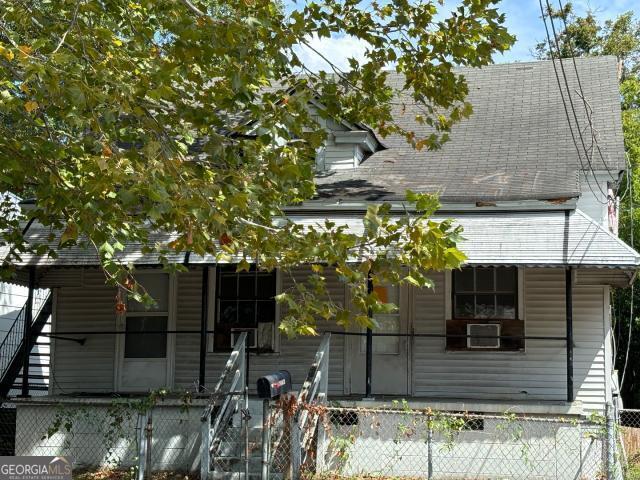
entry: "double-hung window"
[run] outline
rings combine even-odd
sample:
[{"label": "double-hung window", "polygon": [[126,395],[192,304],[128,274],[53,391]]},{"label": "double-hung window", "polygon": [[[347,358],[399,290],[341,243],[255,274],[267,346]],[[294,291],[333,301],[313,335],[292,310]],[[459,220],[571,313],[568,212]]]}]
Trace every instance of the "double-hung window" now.
[{"label": "double-hung window", "polygon": [[229,351],[242,331],[248,333],[248,347],[263,352],[269,352],[274,351],[276,311],[276,271],[269,272],[261,271],[254,268],[247,272],[237,272],[235,265],[217,267],[215,310],[214,345],[214,351]]},{"label": "double-hung window", "polygon": [[518,273],[516,267],[465,267],[452,273],[452,310],[451,319],[447,321],[447,350],[468,350],[481,349],[511,351],[519,351],[524,349],[524,324],[518,314]]}]

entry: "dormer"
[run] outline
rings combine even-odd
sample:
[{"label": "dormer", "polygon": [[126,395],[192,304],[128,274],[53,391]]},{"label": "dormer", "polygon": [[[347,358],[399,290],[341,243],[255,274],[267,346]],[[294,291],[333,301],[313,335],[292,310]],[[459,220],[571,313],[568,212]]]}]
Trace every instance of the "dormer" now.
[{"label": "dormer", "polygon": [[318,152],[317,159],[317,166],[319,171],[331,171],[357,168],[363,160],[380,148],[380,145],[371,131],[365,130],[330,130],[324,147]]},{"label": "dormer", "polygon": [[327,130],[327,137],[324,146],[318,150],[316,157],[316,167],[319,172],[353,169],[357,167],[368,157],[375,152],[385,148],[371,129],[361,124],[355,124],[345,121],[324,118],[317,112],[325,107],[313,100],[309,106],[312,117]]}]

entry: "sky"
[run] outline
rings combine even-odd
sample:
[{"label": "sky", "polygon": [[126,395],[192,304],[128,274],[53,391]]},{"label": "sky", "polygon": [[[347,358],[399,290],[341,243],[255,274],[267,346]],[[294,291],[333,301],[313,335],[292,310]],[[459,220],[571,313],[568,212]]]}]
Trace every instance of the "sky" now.
[{"label": "sky", "polygon": [[[517,40],[510,50],[504,54],[495,56],[494,61],[498,63],[533,60],[530,50],[539,42],[545,38],[544,26],[541,19],[538,0],[502,0],[497,8],[506,15],[506,24],[508,31],[516,36]],[[347,68],[347,58],[352,57],[359,59],[363,58],[366,47],[364,43],[349,37],[311,39],[312,47],[334,61],[341,68]],[[582,15],[589,9],[595,12],[598,18],[604,20],[614,18],[621,13],[631,10],[636,10],[636,17],[640,17],[640,0],[573,0],[574,10],[578,15]],[[327,65],[313,51],[300,49],[299,53],[307,66],[313,70],[326,69]],[[445,5],[450,8],[454,6],[459,2],[448,0]],[[557,6],[557,2],[552,0],[552,5]]]}]

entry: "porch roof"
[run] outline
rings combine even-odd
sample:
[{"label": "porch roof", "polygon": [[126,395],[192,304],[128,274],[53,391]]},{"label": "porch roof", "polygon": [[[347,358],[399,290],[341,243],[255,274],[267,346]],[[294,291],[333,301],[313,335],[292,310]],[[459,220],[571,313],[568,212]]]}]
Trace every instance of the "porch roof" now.
[{"label": "porch roof", "polygon": [[[469,265],[563,266],[597,268],[608,267],[635,271],[640,265],[640,254],[579,210],[568,211],[555,210],[551,211],[461,213],[454,216],[437,214],[433,218],[438,221],[454,217],[454,222],[464,227],[463,238],[458,247],[467,254]],[[77,245],[57,250],[57,258],[24,254],[17,266],[67,267],[99,265],[99,260],[95,250],[83,245]],[[291,214],[289,218],[300,224],[321,226],[327,218],[339,225],[347,225],[349,230],[355,233],[363,231],[362,214],[327,213]],[[118,257],[121,262],[142,265],[158,265],[157,255],[143,253],[139,244],[126,244],[124,251]],[[28,230],[27,239],[32,242],[45,242],[55,249],[58,244],[57,234],[50,238],[50,229],[34,223]],[[182,252],[170,256],[169,260],[176,263],[187,263],[191,265],[220,263],[212,256],[203,257]],[[156,233],[151,235],[152,240],[163,245],[173,239],[173,235]]]},{"label": "porch roof", "polygon": [[[463,227],[463,239],[457,246],[468,256],[467,265],[565,266],[597,268],[606,267],[636,270],[640,264],[640,254],[580,210],[551,210],[549,211],[470,212],[454,215],[435,215],[432,219],[440,221],[453,217],[454,223]],[[334,216],[329,218],[338,225],[346,224],[352,232],[362,232],[364,228],[361,217]],[[297,223],[320,225],[324,222],[324,216],[291,216]]]}]

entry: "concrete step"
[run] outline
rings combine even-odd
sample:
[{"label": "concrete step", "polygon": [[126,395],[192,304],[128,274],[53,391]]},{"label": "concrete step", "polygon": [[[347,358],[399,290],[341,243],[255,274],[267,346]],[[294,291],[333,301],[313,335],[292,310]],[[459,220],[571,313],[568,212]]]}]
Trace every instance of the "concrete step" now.
[{"label": "concrete step", "polygon": [[[217,447],[215,454],[217,456],[227,456],[240,455],[244,453],[245,446],[244,442],[224,442]],[[262,450],[262,446],[261,443],[255,442],[249,442],[249,451],[250,455],[257,453],[259,454]]]},{"label": "concrete step", "polygon": [[[228,428],[222,437],[223,441],[227,441],[230,439],[244,439],[244,427],[234,427],[236,426]],[[249,426],[248,431],[249,441],[261,442],[262,436],[262,426],[257,427],[255,426],[253,427]]]},{"label": "concrete step", "polygon": [[[245,480],[245,474],[244,470],[241,471],[218,471],[210,472],[208,476],[209,480]],[[249,474],[249,480],[261,480],[262,476],[261,470],[251,471],[250,469]],[[279,472],[270,472],[269,477],[270,480],[275,480],[284,479],[285,475]]]}]

